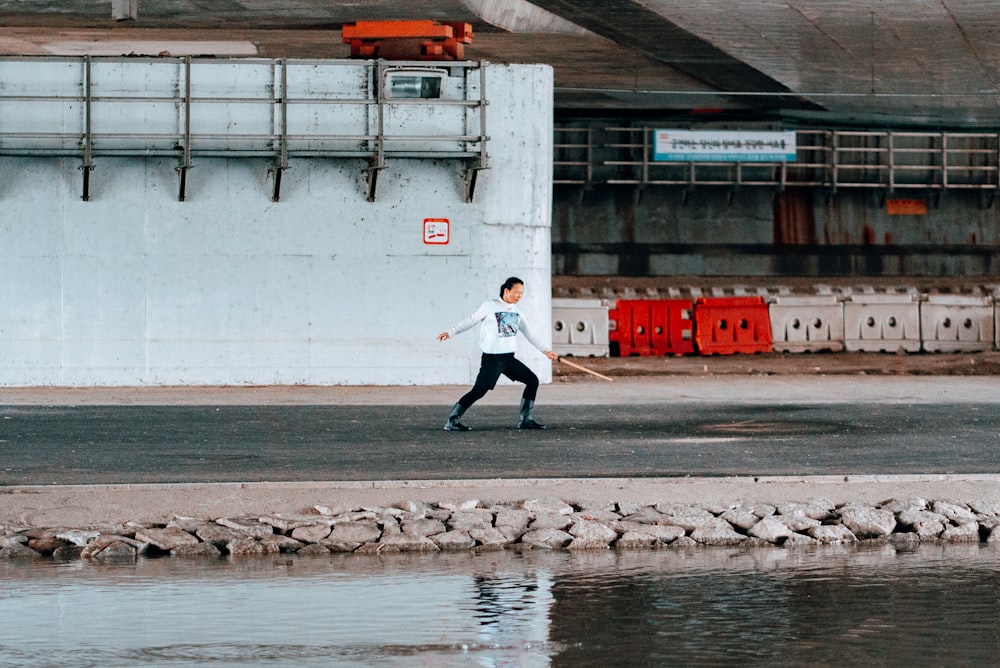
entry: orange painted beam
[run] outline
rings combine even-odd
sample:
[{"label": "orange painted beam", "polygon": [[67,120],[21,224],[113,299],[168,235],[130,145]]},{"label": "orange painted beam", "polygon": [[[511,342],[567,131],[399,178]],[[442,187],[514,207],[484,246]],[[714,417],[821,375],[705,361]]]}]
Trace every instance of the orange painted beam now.
[{"label": "orange painted beam", "polygon": [[342,25],[342,36],[344,41],[361,40],[369,41],[396,38],[455,39],[467,43],[471,41],[472,35],[471,25],[467,23],[460,23],[440,24],[432,20],[392,20],[388,21],[360,21]]},{"label": "orange painted beam", "polygon": [[350,45],[352,58],[374,58],[428,60],[464,60],[464,44],[471,43],[473,31],[470,24],[461,22],[441,24],[431,20],[410,21],[360,21],[342,26],[342,40]]}]

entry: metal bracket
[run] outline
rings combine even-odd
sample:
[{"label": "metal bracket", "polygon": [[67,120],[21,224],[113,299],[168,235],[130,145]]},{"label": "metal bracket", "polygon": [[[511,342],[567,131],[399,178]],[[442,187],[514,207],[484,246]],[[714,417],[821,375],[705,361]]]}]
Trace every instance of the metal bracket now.
[{"label": "metal bracket", "polygon": [[180,175],[179,184],[178,201],[183,202],[186,200],[186,180],[187,172],[191,167],[191,57],[187,55],[184,59],[185,82],[184,115],[184,140],[182,164],[177,169]]},{"label": "metal bracket", "polygon": [[94,169],[94,165],[85,163],[79,167],[83,172],[82,201],[86,202],[90,201],[90,172]]},{"label": "metal bracket", "polygon": [[92,64],[91,57],[87,55],[84,62],[85,82],[85,123],[83,145],[84,152],[82,169],[83,175],[82,200],[86,202],[90,200],[90,173],[94,167],[92,160],[92,98],[91,94],[92,84]]},{"label": "metal bracket", "polygon": [[287,90],[287,59],[280,60],[281,88],[280,96],[275,101],[278,105],[280,112],[280,135],[278,143],[278,162],[272,169],[274,176],[274,183],[272,197],[272,202],[279,202],[283,172],[288,168],[288,153]]},{"label": "metal bracket", "polygon": [[479,169],[475,168],[468,170],[467,169],[465,177],[466,183],[465,202],[470,203],[473,201]]},{"label": "metal bracket", "polygon": [[470,168],[465,171],[465,182],[466,186],[465,197],[465,202],[470,203],[473,201],[479,173],[482,170],[487,168],[480,166],[476,166]]},{"label": "metal bracket", "polygon": [[383,98],[383,78],[386,67],[384,61],[380,59],[374,69],[375,81],[376,119],[375,150],[375,156],[369,159],[369,166],[367,170],[367,202],[375,202],[379,172],[385,168],[385,104]]},{"label": "metal bracket", "polygon": [[376,198],[376,191],[379,173],[386,166],[383,164],[378,164],[378,162],[373,160],[367,170],[367,202],[375,202]]},{"label": "metal bracket", "polygon": [[178,201],[183,202],[186,200],[186,178],[187,172],[192,166],[184,164],[174,169],[179,172],[179,182]]},{"label": "metal bracket", "polygon": [[466,170],[466,184],[465,203],[473,202],[479,171],[488,168],[487,142],[489,138],[486,134],[486,109],[488,102],[485,98],[486,82],[485,69],[480,65],[480,80],[479,87],[480,93],[479,116],[479,137],[478,142],[479,148],[478,159],[472,167]]},{"label": "metal bracket", "polygon": [[272,202],[280,202],[280,195],[283,172],[287,169],[287,166],[276,165],[269,170],[274,176],[274,182],[272,194]]}]

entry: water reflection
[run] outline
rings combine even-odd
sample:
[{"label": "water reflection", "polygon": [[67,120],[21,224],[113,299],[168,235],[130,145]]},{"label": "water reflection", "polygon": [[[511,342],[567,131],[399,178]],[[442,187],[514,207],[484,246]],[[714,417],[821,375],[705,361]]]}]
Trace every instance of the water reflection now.
[{"label": "water reflection", "polygon": [[84,562],[0,562],[0,666],[66,666],[143,664],[181,666],[211,662],[239,665],[448,666],[765,665],[991,665],[1000,651],[1000,603],[996,547],[976,545],[923,545],[906,551],[880,546],[737,550],[705,549],[647,552],[562,552],[306,557],[230,560],[158,558],[123,564]]}]

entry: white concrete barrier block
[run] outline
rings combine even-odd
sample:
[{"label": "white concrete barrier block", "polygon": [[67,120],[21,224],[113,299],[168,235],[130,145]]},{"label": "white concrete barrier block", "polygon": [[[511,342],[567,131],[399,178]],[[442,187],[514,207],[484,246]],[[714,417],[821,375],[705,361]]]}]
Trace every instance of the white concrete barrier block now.
[{"label": "white concrete barrier block", "polygon": [[609,320],[607,303],[599,299],[577,299],[557,298],[552,300],[553,351],[560,355],[607,357],[610,353],[609,340]]},{"label": "white concrete barrier block", "polygon": [[922,349],[928,352],[974,352],[993,349],[996,329],[993,304],[989,297],[969,295],[929,295],[924,303],[920,306],[921,319]]},{"label": "white concrete barrier block", "polygon": [[920,333],[919,294],[865,294],[852,296],[849,301],[844,302],[845,348],[849,351],[888,352],[919,352],[921,345]]},{"label": "white concrete barrier block", "polygon": [[841,351],[844,349],[844,318],[842,302],[835,295],[818,295],[814,296],[776,296],[769,305],[773,345],[775,352]]}]

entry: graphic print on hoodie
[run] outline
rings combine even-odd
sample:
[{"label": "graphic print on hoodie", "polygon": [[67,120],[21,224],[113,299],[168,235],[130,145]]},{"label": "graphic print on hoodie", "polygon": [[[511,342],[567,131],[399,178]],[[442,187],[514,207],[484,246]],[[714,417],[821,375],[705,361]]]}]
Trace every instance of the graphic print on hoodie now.
[{"label": "graphic print on hoodie", "polygon": [[502,312],[496,312],[495,315],[497,322],[498,332],[498,336],[502,338],[513,337],[517,335],[519,327],[519,312],[504,311]]}]

